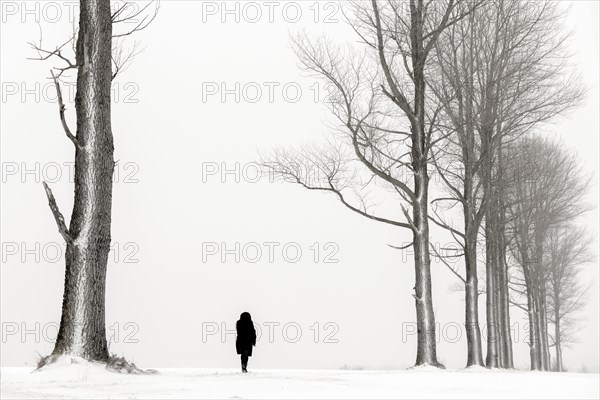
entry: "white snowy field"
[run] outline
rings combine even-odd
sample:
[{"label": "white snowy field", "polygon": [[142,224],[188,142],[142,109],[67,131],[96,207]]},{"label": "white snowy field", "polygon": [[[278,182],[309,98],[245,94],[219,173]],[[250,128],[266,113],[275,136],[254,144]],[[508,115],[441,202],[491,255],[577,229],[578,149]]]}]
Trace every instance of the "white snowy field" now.
[{"label": "white snowy field", "polygon": [[598,399],[600,382],[599,374],[563,373],[549,373],[518,371],[490,371],[485,369],[453,370],[442,371],[430,368],[389,371],[288,370],[253,370],[246,375],[231,369],[160,369],[157,375],[129,375],[110,372],[98,365],[90,364],[52,366],[49,370],[32,372],[30,368],[0,368],[0,398],[5,399],[138,399],[247,398],[460,398],[464,399],[505,398],[527,398],[550,399],[559,398]]}]

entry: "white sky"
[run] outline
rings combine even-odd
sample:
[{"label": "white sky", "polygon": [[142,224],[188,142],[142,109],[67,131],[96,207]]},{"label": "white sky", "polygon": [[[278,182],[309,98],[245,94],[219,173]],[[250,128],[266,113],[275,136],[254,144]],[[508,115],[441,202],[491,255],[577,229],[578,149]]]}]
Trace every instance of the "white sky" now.
[{"label": "white sky", "polygon": [[[287,35],[302,28],[352,42],[355,38],[343,23],[325,23],[342,17],[330,2],[255,3],[264,15],[257,23],[249,23],[256,10],[238,2],[239,24],[232,13],[223,15],[222,2],[165,1],[153,25],[136,37],[145,49],[116,83],[113,122],[119,177],[114,187],[113,234],[116,250],[109,266],[107,293],[107,326],[120,334],[111,349],[143,366],[202,367],[238,366],[233,335],[203,337],[203,326],[233,329],[241,311],[249,311],[265,332],[250,363],[257,368],[336,368],[346,365],[379,368],[407,367],[414,363],[416,338],[410,331],[414,316],[412,256],[387,247],[409,241],[409,233],[364,220],[343,208],[331,195],[310,193],[290,184],[254,183],[255,170],[250,164],[259,150],[319,141],[328,132],[326,107],[314,101],[315,81],[301,75]],[[21,2],[2,1],[1,56],[2,261],[1,276],[2,366],[32,364],[37,353],[49,354],[60,315],[64,274],[64,259],[55,260],[57,244],[61,242],[39,179],[49,180],[66,219],[71,213],[73,188],[68,176],[74,152],[60,125],[48,70],[53,64],[25,60],[34,55],[26,43],[40,37],[36,17],[41,17],[46,46],[65,41],[71,31],[69,12],[72,2],[42,2],[28,14]],[[572,48],[589,93],[586,104],[549,130],[578,152],[595,182],[590,201],[598,205],[598,2],[576,1],[565,21],[574,31]],[[438,348],[439,359],[449,367],[460,368],[466,361],[466,339],[453,340],[464,319],[462,295],[448,291],[457,279],[440,263],[433,263],[434,307],[443,335]],[[568,368],[598,370],[599,351],[598,262],[585,267],[585,279],[592,283],[590,301],[582,317],[580,342],[564,353]],[[235,262],[231,254],[223,264],[218,255],[202,256],[203,243],[225,243],[228,249],[257,242],[264,253],[258,263]],[[524,314],[514,310],[516,366],[529,368]],[[202,99],[207,87],[235,88],[236,82],[248,92],[237,103],[232,93],[221,102],[220,93]],[[297,263],[287,262],[281,250],[287,244],[289,258],[299,246],[303,255]],[[303,331],[297,344],[285,339],[281,327],[289,323],[288,338],[293,339],[297,326]],[[598,209],[585,218],[597,239]],[[296,103],[287,100],[298,86],[303,94]],[[267,242],[278,242],[271,264]],[[336,326],[338,343],[325,343]],[[447,240],[434,229],[432,241],[443,243]],[[238,166],[242,177],[221,173]],[[262,88],[262,98],[253,104],[256,86]],[[272,344],[268,339],[268,324],[275,323]],[[323,262],[333,250],[338,263]],[[298,6],[302,13],[298,22],[292,23]],[[269,86],[274,87],[273,101],[269,101]],[[273,22],[269,21],[269,7],[273,7]],[[248,256],[253,257],[255,248],[250,244]],[[217,175],[205,175],[217,166]],[[66,111],[73,120],[73,105]]]}]

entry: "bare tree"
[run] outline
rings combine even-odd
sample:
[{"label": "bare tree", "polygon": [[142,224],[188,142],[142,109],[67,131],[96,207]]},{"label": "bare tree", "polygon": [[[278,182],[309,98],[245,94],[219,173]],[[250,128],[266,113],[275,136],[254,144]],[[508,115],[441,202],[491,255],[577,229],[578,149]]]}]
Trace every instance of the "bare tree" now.
[{"label": "bare tree", "polygon": [[[129,63],[134,54],[117,53],[117,60],[113,51],[113,40],[123,35],[113,32],[113,25],[139,16],[119,18],[122,8],[112,13],[110,0],[82,1],[80,3],[79,26],[73,38],[52,50],[43,49],[41,41],[30,45],[38,52],[38,60],[61,59],[67,66],[54,68],[51,73],[58,95],[59,112],[61,123],[67,137],[73,143],[75,152],[75,183],[74,204],[69,226],[65,221],[50,187],[44,182],[44,188],[59,231],[66,243],[66,271],[60,328],[52,355],[40,359],[40,366],[53,362],[59,356],[66,354],[96,361],[109,361],[105,327],[105,291],[108,256],[111,238],[112,181],[114,166],[114,149],[111,125],[111,82],[119,71]],[[66,107],[62,97],[60,79],[65,72],[70,70],[77,70],[77,76],[75,104],[77,127],[74,135],[71,130],[65,116]],[[64,54],[69,43],[73,43],[75,58],[74,62]],[[127,31],[129,35],[145,28],[149,20],[142,18],[143,23]]]},{"label": "bare tree", "polygon": [[[333,192],[346,207],[367,218],[409,230],[413,239],[410,244],[398,248],[413,248],[415,279],[414,294],[417,325],[417,352],[416,365],[439,365],[436,352],[435,321],[432,301],[429,244],[429,223],[428,200],[430,151],[435,142],[435,119],[440,107],[427,105],[427,67],[429,56],[441,32],[464,16],[466,12],[454,13],[465,6],[462,1],[447,0],[438,2],[420,0],[402,1],[373,1],[354,3],[348,22],[366,47],[364,52],[337,48],[324,39],[314,42],[302,35],[295,40],[295,50],[303,67],[330,83],[335,90],[335,95],[329,107],[344,129],[340,139],[348,146],[333,145],[332,149],[291,152],[280,151],[265,159],[265,164],[270,171],[287,177],[308,189]],[[399,208],[400,219],[382,217],[370,212],[362,190],[350,198],[348,192],[358,185],[362,188],[377,184],[384,185]],[[297,173],[296,165],[315,165],[321,176],[317,182],[308,181]]]},{"label": "bare tree", "polygon": [[562,350],[574,341],[578,323],[577,314],[586,304],[586,296],[591,286],[583,284],[581,276],[582,266],[595,258],[591,252],[592,240],[584,228],[576,226],[572,223],[567,222],[551,230],[548,235],[545,254],[547,258],[545,264],[549,269],[547,285],[548,289],[548,322],[554,324],[554,334],[549,332],[550,342],[550,347],[554,347],[555,353],[554,370],[561,372],[565,370],[563,363]]}]

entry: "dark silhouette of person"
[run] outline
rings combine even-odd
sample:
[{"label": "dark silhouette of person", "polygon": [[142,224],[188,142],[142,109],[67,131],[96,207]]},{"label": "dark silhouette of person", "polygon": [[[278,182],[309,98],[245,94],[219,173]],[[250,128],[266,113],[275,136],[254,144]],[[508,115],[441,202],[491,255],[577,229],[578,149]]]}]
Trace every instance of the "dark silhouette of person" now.
[{"label": "dark silhouette of person", "polygon": [[248,357],[252,356],[252,349],[256,344],[256,333],[250,313],[246,312],[243,312],[236,324],[237,337],[236,338],[236,353],[241,355],[241,365],[243,373],[248,373],[247,369]]}]

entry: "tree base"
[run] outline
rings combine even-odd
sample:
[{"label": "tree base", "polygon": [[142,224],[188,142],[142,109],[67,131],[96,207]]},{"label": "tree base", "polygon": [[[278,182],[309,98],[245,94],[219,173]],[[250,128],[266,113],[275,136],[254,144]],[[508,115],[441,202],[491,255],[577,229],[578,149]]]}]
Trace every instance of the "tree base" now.
[{"label": "tree base", "polygon": [[106,370],[117,373],[128,374],[157,374],[158,371],[151,369],[142,369],[136,366],[134,363],[127,360],[123,357],[118,357],[115,355],[111,355],[106,361],[92,360],[87,360],[78,356],[66,354],[57,355],[52,354],[41,358],[37,361],[37,367],[35,371],[39,371],[46,367],[56,364],[69,364],[92,363],[100,365],[104,365]]},{"label": "tree base", "polygon": [[425,369],[429,368],[446,369],[444,365],[438,362],[434,363],[427,363],[417,364],[413,366],[408,368],[409,370],[416,369]]}]

